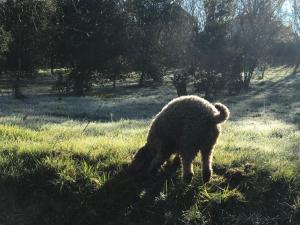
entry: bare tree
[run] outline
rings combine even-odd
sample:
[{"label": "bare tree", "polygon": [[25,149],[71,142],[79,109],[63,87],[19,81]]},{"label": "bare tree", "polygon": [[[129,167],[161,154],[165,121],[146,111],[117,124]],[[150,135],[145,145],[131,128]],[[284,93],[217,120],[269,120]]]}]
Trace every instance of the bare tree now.
[{"label": "bare tree", "polygon": [[182,0],[181,2],[181,6],[193,17],[197,23],[199,30],[203,30],[205,25],[205,18],[204,1],[202,0]]},{"label": "bare tree", "polygon": [[279,17],[283,4],[285,0],[239,0],[237,3],[237,22],[233,29],[236,34],[238,34],[242,53],[243,61],[244,85],[247,89],[253,76],[255,68],[261,63],[265,61],[268,50],[272,45],[280,26],[281,22]]}]

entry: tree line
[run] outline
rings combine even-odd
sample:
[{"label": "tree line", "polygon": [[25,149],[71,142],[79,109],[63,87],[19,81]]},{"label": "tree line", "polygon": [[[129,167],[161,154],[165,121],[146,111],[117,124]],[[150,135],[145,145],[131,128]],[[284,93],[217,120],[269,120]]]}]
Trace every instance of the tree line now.
[{"label": "tree line", "polygon": [[187,83],[192,81],[196,90],[208,96],[220,90],[225,90],[232,95],[245,88],[248,88],[256,70],[260,68],[263,72],[269,63],[275,62],[299,64],[300,41],[299,34],[299,0],[291,0],[293,18],[289,24],[284,22],[282,8],[285,0],[125,0],[0,0],[0,74],[11,74],[12,86],[16,97],[22,96],[20,89],[20,80],[30,79],[38,68],[49,68],[54,75],[56,68],[65,68],[68,72],[67,76],[60,75],[58,81],[68,92],[77,95],[84,95],[93,84],[104,81],[110,81],[115,89],[117,79],[122,79],[132,72],[139,74],[139,85],[143,85],[149,79],[160,84],[168,71],[172,71],[172,80],[179,96],[187,94]]}]

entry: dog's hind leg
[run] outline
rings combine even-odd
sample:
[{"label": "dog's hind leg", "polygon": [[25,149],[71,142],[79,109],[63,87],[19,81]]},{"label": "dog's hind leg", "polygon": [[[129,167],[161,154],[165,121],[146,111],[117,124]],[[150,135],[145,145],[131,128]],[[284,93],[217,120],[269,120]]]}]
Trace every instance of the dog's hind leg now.
[{"label": "dog's hind leg", "polygon": [[201,149],[202,163],[202,172],[203,182],[205,183],[209,181],[212,175],[212,159],[213,147],[209,147],[202,150]]},{"label": "dog's hind leg", "polygon": [[194,174],[193,167],[193,161],[195,157],[196,156],[198,151],[196,150],[192,151],[186,151],[181,153],[182,160],[183,172],[183,178],[184,182],[189,183],[190,183]]}]

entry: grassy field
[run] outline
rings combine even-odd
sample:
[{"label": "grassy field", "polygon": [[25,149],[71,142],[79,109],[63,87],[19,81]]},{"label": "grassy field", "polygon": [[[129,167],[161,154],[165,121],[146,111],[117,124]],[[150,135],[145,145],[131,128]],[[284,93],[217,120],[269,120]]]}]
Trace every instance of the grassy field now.
[{"label": "grassy field", "polygon": [[213,179],[207,184],[203,185],[200,172],[201,164],[197,157],[195,168],[196,176],[190,185],[182,184],[180,171],[173,171],[169,164],[158,176],[147,179],[130,174],[125,171],[133,155],[145,142],[149,124],[154,114],[176,94],[171,84],[157,87],[139,88],[120,88],[115,92],[104,91],[102,95],[79,98],[29,94],[26,100],[18,100],[5,96],[0,98],[0,225],[27,224],[97,224],[119,225],[186,224],[275,225],[300,225],[300,74],[292,74],[292,68],[279,67],[268,69],[265,80],[255,80],[250,91],[234,97],[217,96],[212,100],[224,102],[231,109],[231,120],[225,124],[215,150],[213,167],[214,171]]}]

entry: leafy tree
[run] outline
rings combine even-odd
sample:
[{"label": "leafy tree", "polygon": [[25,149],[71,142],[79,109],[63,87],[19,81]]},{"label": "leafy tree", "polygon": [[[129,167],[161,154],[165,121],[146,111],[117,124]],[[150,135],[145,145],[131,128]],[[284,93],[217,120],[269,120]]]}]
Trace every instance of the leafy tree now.
[{"label": "leafy tree", "polygon": [[[234,17],[234,0],[213,0],[211,1],[204,1],[205,22],[203,31],[199,32],[196,38],[196,45],[199,50],[197,70],[195,74],[196,82],[196,86],[198,90],[204,91],[207,98],[210,95],[212,91],[217,90],[225,86],[225,81],[232,79],[233,74],[233,70],[237,69],[239,61],[235,55],[238,53],[237,49],[230,44],[234,44],[231,39],[230,30]],[[235,71],[234,75],[240,76],[239,71]]]},{"label": "leafy tree", "polygon": [[71,85],[76,95],[82,95],[86,89],[88,89],[92,81],[92,71],[98,71],[99,76],[106,69],[105,65],[115,59],[124,54],[124,37],[127,37],[124,33],[126,18],[122,9],[123,2],[118,0],[107,0],[79,1],[75,2],[71,0],[66,0],[62,1],[57,1],[59,8],[59,15],[60,37],[59,48],[60,61],[72,70],[69,79]]},{"label": "leafy tree", "polygon": [[195,18],[185,10],[181,5],[173,4],[170,10],[170,19],[167,26],[165,26],[162,33],[160,42],[162,43],[163,49],[163,62],[167,68],[172,68],[174,71],[173,83],[176,88],[178,96],[187,95],[187,84],[189,80],[195,69],[195,63],[196,55],[194,43],[197,30],[197,22]]},{"label": "leafy tree", "polygon": [[114,89],[116,89],[116,84],[117,80],[123,79],[121,78],[126,76],[122,76],[122,73],[126,73],[129,72],[129,68],[127,59],[124,56],[120,55],[118,57],[114,58],[107,62],[106,67],[104,71],[106,75],[106,76],[103,77],[107,77],[112,83],[113,90]]},{"label": "leafy tree", "polygon": [[0,54],[4,54],[3,53],[8,51],[10,39],[10,35],[9,32],[8,32],[3,29],[4,28],[0,26]]},{"label": "leafy tree", "polygon": [[6,60],[6,53],[7,53],[9,49],[9,45],[11,41],[11,38],[10,33],[4,30],[3,27],[0,26],[0,76],[2,71]]},{"label": "leafy tree", "polygon": [[13,41],[10,44],[9,52],[7,54],[7,61],[6,65],[8,69],[14,71],[14,77],[12,78],[14,85],[13,85],[15,96],[16,98],[24,96],[20,92],[20,82],[21,78],[27,77],[31,76],[35,68],[41,65],[44,59],[44,52],[42,46],[42,41],[43,32],[47,29],[48,19],[51,13],[52,1],[18,0],[8,0],[0,4],[0,19],[2,22],[4,29],[10,32]]},{"label": "leafy tree", "polygon": [[173,1],[169,0],[131,0],[127,2],[127,10],[129,14],[129,38],[130,44],[128,53],[132,66],[135,71],[139,71],[141,75],[139,84],[143,86],[145,78],[149,77],[154,79],[156,81],[160,81],[163,74],[163,64],[161,58],[163,54],[163,47],[160,41],[162,33],[165,27],[170,20],[170,11]]}]

